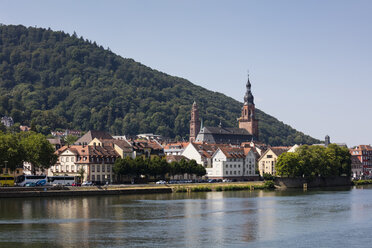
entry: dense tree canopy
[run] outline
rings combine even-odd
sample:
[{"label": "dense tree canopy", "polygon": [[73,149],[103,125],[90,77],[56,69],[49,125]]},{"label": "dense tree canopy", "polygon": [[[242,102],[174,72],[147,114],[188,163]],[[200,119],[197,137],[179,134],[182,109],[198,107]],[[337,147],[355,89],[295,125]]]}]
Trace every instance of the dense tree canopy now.
[{"label": "dense tree canopy", "polygon": [[200,176],[204,176],[207,172],[203,166],[197,164],[195,160],[186,161],[182,158],[180,162],[176,162],[168,163],[164,158],[156,157],[149,159],[145,159],[142,157],[137,157],[134,159],[127,157],[123,159],[120,158],[116,160],[113,169],[114,173],[118,176],[140,177],[141,175],[150,176],[157,178],[165,178],[166,174],[170,175],[170,176],[187,174]]},{"label": "dense tree canopy", "polygon": [[[48,29],[8,25],[0,25],[0,115],[12,116],[15,122],[31,126],[33,130],[47,134],[51,129],[70,128],[85,131],[92,129],[108,131],[115,135],[124,134],[134,135],[140,133],[155,133],[174,138],[188,138],[191,105],[194,100],[198,103],[201,116],[206,126],[217,126],[221,120],[223,126],[236,127],[242,104],[235,100],[220,93],[207,90],[181,78],[170,76],[145,66],[131,59],[123,58],[102,47],[93,42],[60,31],[56,32]],[[318,141],[298,131],[270,116],[258,110],[260,137],[261,141],[274,145],[310,144]],[[242,82],[242,91],[246,82]]]},{"label": "dense tree canopy", "polygon": [[52,165],[56,163],[57,157],[52,146],[46,139],[42,134],[32,132],[10,133],[6,133],[0,132],[0,165],[4,166],[6,161],[7,168],[14,170],[15,168],[19,168],[23,166],[23,162],[27,162],[31,163],[33,170],[41,169],[41,170],[49,168]]},{"label": "dense tree canopy", "polygon": [[316,176],[321,176],[325,177],[334,176],[346,175],[350,176],[351,172],[351,156],[348,149],[344,147],[340,147],[335,144],[330,144],[327,148],[322,146],[310,146],[306,145],[299,147],[294,153],[288,152],[280,155],[276,164],[275,169],[278,176],[301,177],[312,178]]}]

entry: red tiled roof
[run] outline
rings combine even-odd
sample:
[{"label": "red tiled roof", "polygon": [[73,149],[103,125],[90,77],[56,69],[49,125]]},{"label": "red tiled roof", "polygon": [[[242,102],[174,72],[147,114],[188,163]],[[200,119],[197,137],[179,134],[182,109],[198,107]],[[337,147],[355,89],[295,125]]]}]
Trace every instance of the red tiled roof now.
[{"label": "red tiled roof", "polygon": [[227,158],[245,158],[244,150],[243,148],[233,147],[220,147],[219,149],[224,153]]}]

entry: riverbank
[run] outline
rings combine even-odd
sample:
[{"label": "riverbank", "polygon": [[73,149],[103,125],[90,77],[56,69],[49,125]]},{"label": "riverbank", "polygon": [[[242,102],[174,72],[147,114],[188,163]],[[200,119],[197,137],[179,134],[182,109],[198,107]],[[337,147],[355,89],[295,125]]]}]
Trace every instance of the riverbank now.
[{"label": "riverbank", "polygon": [[221,191],[244,190],[253,190],[274,188],[273,183],[255,182],[238,182],[236,183],[216,183],[194,184],[172,184],[158,185],[154,184],[144,185],[116,185],[100,186],[78,187],[28,187],[22,188],[18,187],[0,188],[0,198],[12,198],[35,197],[80,196],[107,195],[118,195],[141,194],[172,193],[184,192]]}]

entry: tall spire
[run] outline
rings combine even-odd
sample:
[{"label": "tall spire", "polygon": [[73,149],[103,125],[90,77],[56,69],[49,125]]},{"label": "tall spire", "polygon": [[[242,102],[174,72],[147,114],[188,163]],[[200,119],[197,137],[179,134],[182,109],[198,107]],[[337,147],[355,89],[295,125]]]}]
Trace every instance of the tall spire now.
[{"label": "tall spire", "polygon": [[254,99],[253,95],[251,91],[251,84],[249,78],[249,73],[248,75],[248,79],[246,85],[246,92],[244,98],[244,105],[253,104],[254,104]]}]

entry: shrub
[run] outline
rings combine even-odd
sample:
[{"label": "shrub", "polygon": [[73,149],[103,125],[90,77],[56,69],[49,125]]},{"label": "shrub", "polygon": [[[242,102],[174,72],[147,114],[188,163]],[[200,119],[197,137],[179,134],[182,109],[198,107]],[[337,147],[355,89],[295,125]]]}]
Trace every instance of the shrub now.
[{"label": "shrub", "polygon": [[184,192],[187,192],[187,188],[185,187],[177,187],[173,190],[178,193]]},{"label": "shrub", "polygon": [[267,189],[275,189],[275,185],[273,181],[271,180],[267,180],[269,181],[265,181],[264,184],[264,188]]},{"label": "shrub", "polygon": [[222,186],[218,186],[214,188],[216,189],[214,190],[219,191],[223,191],[223,187]]},{"label": "shrub", "polygon": [[211,187],[207,186],[196,186],[198,187],[194,187],[190,188],[190,191],[193,192],[205,192],[212,191]]}]

